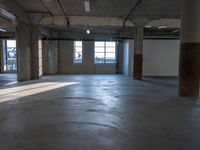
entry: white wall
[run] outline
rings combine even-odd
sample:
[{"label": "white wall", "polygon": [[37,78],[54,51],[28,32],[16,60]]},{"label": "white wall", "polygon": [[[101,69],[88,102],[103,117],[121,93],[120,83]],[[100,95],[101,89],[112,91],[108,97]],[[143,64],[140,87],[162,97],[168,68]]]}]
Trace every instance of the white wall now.
[{"label": "white wall", "polygon": [[[180,40],[144,40],[143,59],[143,76],[178,76],[179,53],[179,50]],[[127,75],[127,74],[131,75],[133,74],[133,59],[134,41],[132,40],[125,40],[124,43],[124,59],[123,63],[124,65],[123,69],[123,73]],[[128,54],[128,59],[127,56],[127,51],[129,51]],[[127,67],[129,68],[127,73]],[[128,66],[127,65],[127,61],[128,63],[129,61]]]},{"label": "white wall", "polygon": [[127,40],[125,40],[123,46],[124,51],[123,60],[123,73],[126,75],[130,74],[129,73],[129,41]]},{"label": "white wall", "polygon": [[144,40],[144,44],[143,63],[143,75],[146,76],[178,76],[178,72],[179,56],[179,52],[180,40]]}]

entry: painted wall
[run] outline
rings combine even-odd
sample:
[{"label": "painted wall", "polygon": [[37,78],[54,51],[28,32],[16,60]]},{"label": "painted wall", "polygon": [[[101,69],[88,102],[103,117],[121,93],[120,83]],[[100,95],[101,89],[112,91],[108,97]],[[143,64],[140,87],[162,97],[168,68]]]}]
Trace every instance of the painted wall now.
[{"label": "painted wall", "polygon": [[58,66],[60,75],[61,74],[96,74],[94,73],[101,74],[114,74],[116,71],[116,64],[94,64],[94,42],[92,41],[83,41],[83,63],[81,64],[74,64],[73,61],[73,54],[74,48],[73,41],[59,41],[58,43],[59,57],[58,61],[59,59]]},{"label": "painted wall", "polygon": [[124,48],[123,46],[124,51],[123,60],[123,72],[125,75],[129,75],[129,41],[127,40],[125,40],[123,44]]},{"label": "painted wall", "polygon": [[[179,53],[180,40],[144,40],[143,59],[143,76],[178,76]],[[127,67],[128,69],[128,73],[129,75],[133,75],[133,59],[134,41],[132,40],[125,40],[124,43],[124,59],[123,63],[124,65],[123,69],[123,73],[127,75]]]},{"label": "painted wall", "polygon": [[178,76],[179,55],[179,52],[180,40],[144,40],[144,48],[143,71],[143,75],[146,76]]}]

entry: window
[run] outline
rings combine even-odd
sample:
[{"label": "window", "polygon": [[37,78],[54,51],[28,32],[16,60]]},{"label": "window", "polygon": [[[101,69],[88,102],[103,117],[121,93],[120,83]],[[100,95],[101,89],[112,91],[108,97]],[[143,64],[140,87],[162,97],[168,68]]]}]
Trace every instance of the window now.
[{"label": "window", "polygon": [[95,63],[116,63],[116,42],[95,42]]},{"label": "window", "polygon": [[82,63],[82,41],[75,41],[74,44],[74,63]]},{"label": "window", "polygon": [[16,40],[5,40],[4,53],[3,57],[4,59],[4,71],[9,72],[9,71],[13,72],[11,71],[16,71],[16,67],[17,69],[16,64]]}]

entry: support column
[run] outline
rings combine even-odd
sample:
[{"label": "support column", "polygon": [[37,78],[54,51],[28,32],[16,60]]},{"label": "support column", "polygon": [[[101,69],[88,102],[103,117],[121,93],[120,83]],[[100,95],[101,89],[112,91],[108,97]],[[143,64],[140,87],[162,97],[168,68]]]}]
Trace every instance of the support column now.
[{"label": "support column", "polygon": [[19,22],[16,29],[16,34],[17,52],[17,79],[20,81],[31,80],[35,79],[39,79],[39,57],[38,53],[39,49],[38,43],[39,37],[39,33],[38,26],[27,24],[23,22]]},{"label": "support column", "polygon": [[0,73],[4,72],[3,71],[3,40],[0,40]]},{"label": "support column", "polygon": [[39,79],[39,27],[36,25],[32,25],[31,28],[31,78],[32,80]]},{"label": "support column", "polygon": [[143,27],[141,26],[139,27],[135,27],[134,34],[134,58],[133,73],[133,78],[136,80],[142,80],[142,76],[143,60]]},{"label": "support column", "polygon": [[42,69],[43,75],[48,75],[48,41],[47,40],[43,40],[42,43]]},{"label": "support column", "polygon": [[180,55],[179,72],[179,95],[185,97],[198,97],[199,95],[199,90],[200,70],[200,16],[199,18],[200,10],[200,1],[198,0],[192,0],[194,1],[188,0],[182,0],[182,16],[181,37]]},{"label": "support column", "polygon": [[17,53],[17,79],[20,81],[30,80],[31,78],[31,58],[30,60],[31,52],[31,33],[30,26],[27,24],[23,22],[19,22],[16,29],[16,35]]}]

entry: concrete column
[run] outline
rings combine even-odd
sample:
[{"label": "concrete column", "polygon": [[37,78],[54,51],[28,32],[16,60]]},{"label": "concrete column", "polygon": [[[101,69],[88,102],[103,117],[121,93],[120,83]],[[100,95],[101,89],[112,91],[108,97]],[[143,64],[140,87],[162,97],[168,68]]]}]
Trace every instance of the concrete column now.
[{"label": "concrete column", "polygon": [[199,95],[199,90],[200,70],[200,16],[199,18],[200,10],[200,1],[198,0],[182,0],[182,16],[181,37],[180,55],[179,74],[179,95],[185,97],[198,97]]},{"label": "concrete column", "polygon": [[54,41],[49,41],[48,57],[48,73],[53,75],[58,73],[58,41],[56,41],[52,40]]},{"label": "concrete column", "polygon": [[30,80],[31,78],[31,44],[31,29],[29,25],[23,22],[19,22],[16,29],[16,35],[17,53],[17,78],[19,81]]},{"label": "concrete column", "polygon": [[142,26],[138,26],[140,27],[135,27],[134,34],[134,58],[133,73],[133,78],[136,80],[141,80],[142,78],[142,71],[143,59],[142,61],[143,57],[143,31],[144,31]]},{"label": "concrete column", "polygon": [[4,72],[3,71],[3,40],[0,40],[0,73]]},{"label": "concrete column", "polygon": [[19,22],[16,29],[16,34],[17,52],[17,79],[20,81],[35,79],[38,79],[39,77],[39,62],[38,47],[39,33],[38,26],[27,24],[23,22]]},{"label": "concrete column", "polygon": [[31,25],[31,78],[32,80],[39,79],[39,42],[38,44],[39,40],[39,27],[36,25]]},{"label": "concrete column", "polygon": [[47,40],[43,40],[42,43],[42,69],[43,75],[47,75],[48,73],[48,41]]}]

